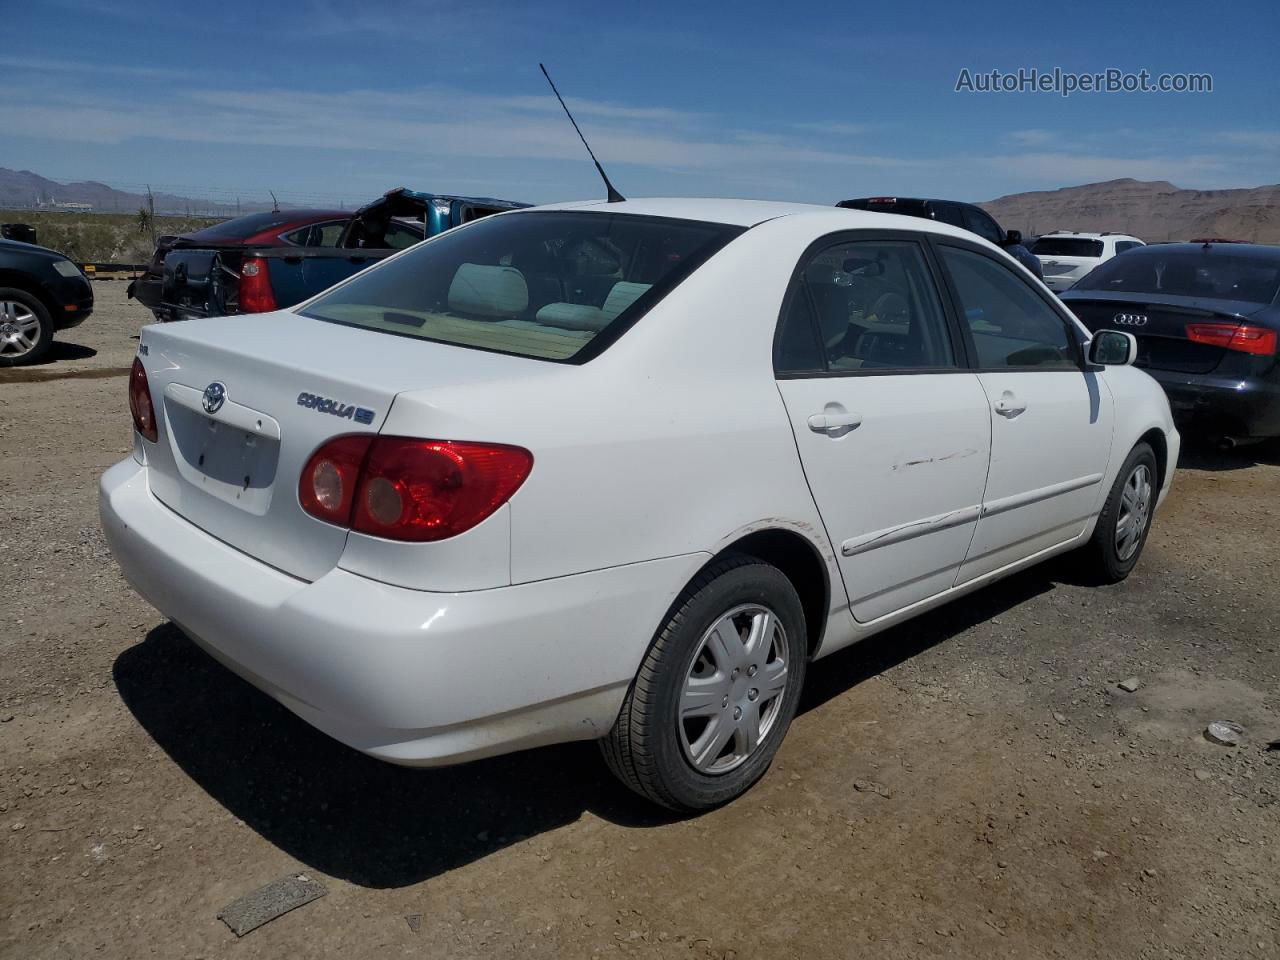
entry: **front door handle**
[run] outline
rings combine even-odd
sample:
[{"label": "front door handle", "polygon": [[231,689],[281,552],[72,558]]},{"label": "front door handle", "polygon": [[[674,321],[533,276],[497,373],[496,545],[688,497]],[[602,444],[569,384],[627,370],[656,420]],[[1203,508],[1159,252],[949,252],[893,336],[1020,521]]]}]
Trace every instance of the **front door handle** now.
[{"label": "front door handle", "polygon": [[1027,407],[1025,402],[1020,401],[1012,391],[1007,390],[993,403],[993,409],[1002,416],[1011,419],[1024,412]]},{"label": "front door handle", "polygon": [[827,412],[829,413],[815,414],[810,416],[807,421],[809,428],[814,432],[832,435],[840,435],[861,425],[862,419],[861,414],[850,412]]}]

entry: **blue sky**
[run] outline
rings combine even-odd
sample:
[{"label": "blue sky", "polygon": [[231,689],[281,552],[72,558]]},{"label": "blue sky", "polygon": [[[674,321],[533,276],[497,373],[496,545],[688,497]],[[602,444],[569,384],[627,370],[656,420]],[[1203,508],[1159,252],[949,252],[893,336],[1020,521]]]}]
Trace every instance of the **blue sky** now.
[{"label": "blue sky", "polygon": [[[395,186],[542,202],[601,195],[601,186],[536,67],[545,60],[618,188],[627,195],[716,195],[831,202],[850,196],[892,193],[984,200],[1008,193],[1130,176],[1201,188],[1252,186],[1280,181],[1280,114],[1275,56],[1280,35],[1280,3],[1126,3],[980,4],[940,3],[673,3],[297,0],[212,3],[88,0],[0,0],[7,41],[0,53],[0,166],[31,169],[56,179],[95,179],[223,199],[265,197],[268,187],[289,203],[358,203]],[[1215,90],[1208,94],[955,93],[958,73],[1020,68],[1211,73]]]}]

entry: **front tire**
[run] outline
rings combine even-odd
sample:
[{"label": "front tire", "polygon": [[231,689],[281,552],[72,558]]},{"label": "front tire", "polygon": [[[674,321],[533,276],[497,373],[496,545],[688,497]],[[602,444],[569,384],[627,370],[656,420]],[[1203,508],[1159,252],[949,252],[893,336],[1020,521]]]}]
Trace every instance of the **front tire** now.
[{"label": "front tire", "polygon": [[0,288],[0,368],[33,364],[42,360],[52,346],[53,338],[53,322],[46,307],[35,297],[23,290],[12,288]]},{"label": "front tire", "polygon": [[1116,583],[1126,579],[1140,557],[1146,541],[1158,492],[1157,465],[1154,453],[1148,443],[1142,442],[1133,448],[1117,475],[1097,522],[1092,539],[1086,551],[1091,569],[1103,583]]},{"label": "front tire", "polygon": [[609,768],[630,788],[658,804],[680,812],[704,811],[731,801],[749,789],[768,768],[794,716],[806,671],[807,647],[804,612],[794,586],[779,570],[752,557],[728,557],[706,568],[680,595],[668,620],[660,628],[625,699],[615,726],[600,745]]}]

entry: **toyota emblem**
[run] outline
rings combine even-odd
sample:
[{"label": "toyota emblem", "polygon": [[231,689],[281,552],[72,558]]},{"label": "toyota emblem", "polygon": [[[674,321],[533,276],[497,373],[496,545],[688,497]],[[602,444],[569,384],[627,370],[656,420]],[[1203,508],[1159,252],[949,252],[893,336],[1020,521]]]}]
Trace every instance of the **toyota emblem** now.
[{"label": "toyota emblem", "polygon": [[224,383],[215,380],[207,386],[203,392],[202,399],[202,405],[205,412],[209,414],[214,414],[222,407],[225,402],[227,391]]}]

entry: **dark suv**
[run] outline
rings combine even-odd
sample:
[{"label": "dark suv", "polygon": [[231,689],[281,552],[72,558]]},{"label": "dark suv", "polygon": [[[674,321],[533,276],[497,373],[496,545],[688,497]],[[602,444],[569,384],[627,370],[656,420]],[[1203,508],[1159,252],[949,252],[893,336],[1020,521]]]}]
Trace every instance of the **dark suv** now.
[{"label": "dark suv", "polygon": [[838,207],[904,215],[940,221],[966,230],[1002,248],[1038,278],[1043,279],[1042,267],[1039,260],[1023,245],[1021,232],[1017,230],[1006,231],[986,212],[974,204],[948,200],[893,197],[872,197],[846,200],[838,203]]},{"label": "dark suv", "polygon": [[55,331],[77,326],[92,312],[94,300],[92,286],[79,267],[64,255],[34,244],[0,238],[0,368],[39,362],[51,347]]}]

